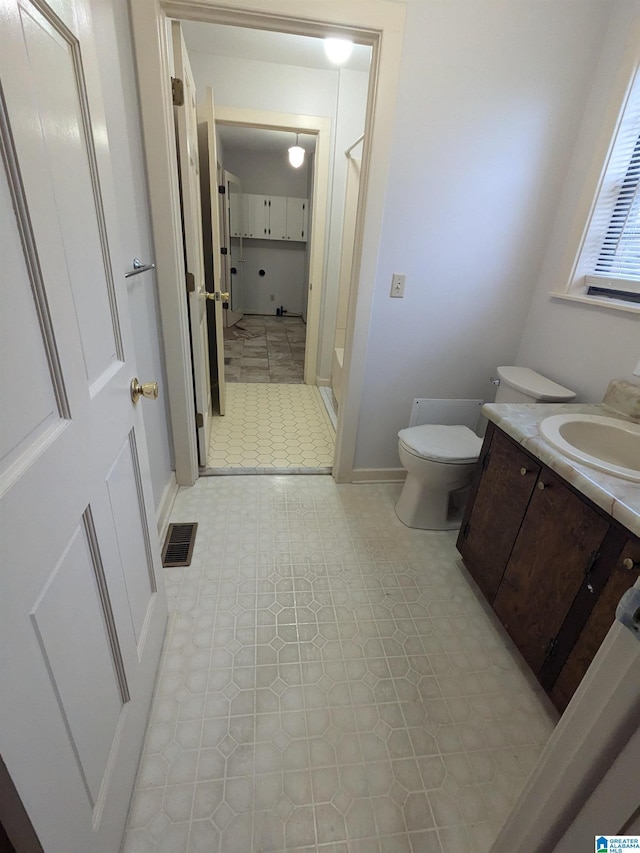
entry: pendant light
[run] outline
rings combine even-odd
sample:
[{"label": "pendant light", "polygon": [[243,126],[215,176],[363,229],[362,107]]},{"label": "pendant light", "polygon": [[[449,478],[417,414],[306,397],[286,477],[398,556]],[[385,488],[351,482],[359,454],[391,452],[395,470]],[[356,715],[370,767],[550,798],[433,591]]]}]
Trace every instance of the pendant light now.
[{"label": "pendant light", "polygon": [[324,39],[324,48],[327,58],[333,63],[337,65],[344,64],[350,57],[353,50],[353,42],[347,38],[328,37]]},{"label": "pendant light", "polygon": [[305,149],[298,144],[298,134],[296,134],[296,144],[288,149],[288,155],[290,164],[295,168],[298,168],[304,163]]}]

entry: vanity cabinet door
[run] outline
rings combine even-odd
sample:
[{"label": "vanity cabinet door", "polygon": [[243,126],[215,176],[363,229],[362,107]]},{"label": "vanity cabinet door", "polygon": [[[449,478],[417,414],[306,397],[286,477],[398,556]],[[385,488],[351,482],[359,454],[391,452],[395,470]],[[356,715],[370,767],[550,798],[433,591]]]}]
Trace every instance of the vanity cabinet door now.
[{"label": "vanity cabinet door", "polygon": [[540,475],[494,602],[494,610],[533,671],[538,673],[548,653],[553,651],[554,642],[591,565],[596,557],[609,527],[608,521],[588,505],[548,470],[544,469]]},{"label": "vanity cabinet door", "polygon": [[563,711],[568,704],[615,619],[615,611],[619,600],[625,591],[634,585],[640,576],[640,540],[630,537],[616,560],[606,583],[559,675],[550,692],[551,698],[558,710]]},{"label": "vanity cabinet door", "polygon": [[532,494],[541,466],[524,453],[502,433],[491,426],[490,445],[484,447],[478,464],[483,468],[482,474],[469,516],[463,522],[457,545],[468,570],[488,600],[493,602]]}]

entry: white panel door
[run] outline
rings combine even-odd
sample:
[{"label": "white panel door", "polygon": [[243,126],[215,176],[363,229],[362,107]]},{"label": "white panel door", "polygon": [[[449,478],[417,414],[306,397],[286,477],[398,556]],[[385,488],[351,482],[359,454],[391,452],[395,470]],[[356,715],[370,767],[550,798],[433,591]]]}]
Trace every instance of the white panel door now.
[{"label": "white panel door", "polygon": [[122,260],[118,256],[109,159],[88,0],[4,0],[0,8],[0,220],[3,306],[0,315],[0,399],[3,403],[0,436],[1,565],[0,590],[0,752],[46,853],[115,853],[119,849],[144,732],[166,618],[142,416],[130,397],[130,383],[135,373]]},{"label": "white panel door", "polygon": [[180,24],[176,20],[172,24],[172,32],[175,72],[178,79],[182,80],[184,89],[184,105],[174,107],[174,115],[177,129],[179,166],[186,262],[187,270],[194,278],[194,289],[189,292],[189,312],[195,395],[198,414],[202,416],[197,426],[199,461],[201,466],[206,467],[209,438],[209,421],[212,410],[209,364],[208,338],[200,189],[196,89]]},{"label": "white panel door", "polygon": [[229,327],[243,319],[244,300],[243,295],[243,274],[244,254],[243,237],[233,233],[234,218],[237,225],[238,211],[241,218],[246,215],[243,211],[246,207],[239,178],[226,170],[220,170],[219,175],[220,185],[225,186],[225,193],[220,196],[220,219],[222,227],[222,241],[228,252],[223,257],[223,281],[224,289],[230,293],[230,301],[227,309],[224,313],[225,326]]},{"label": "white panel door", "polygon": [[230,298],[224,280],[221,247],[221,224],[218,181],[218,168],[213,90],[207,87],[204,103],[198,104],[198,125],[200,147],[202,212],[203,229],[208,229],[207,242],[211,247],[211,254],[209,273],[212,279],[207,297],[213,296],[213,310],[208,313],[213,315],[215,331],[216,355],[216,364],[211,376],[218,390],[219,415],[225,415],[225,395],[223,302],[229,302]]}]

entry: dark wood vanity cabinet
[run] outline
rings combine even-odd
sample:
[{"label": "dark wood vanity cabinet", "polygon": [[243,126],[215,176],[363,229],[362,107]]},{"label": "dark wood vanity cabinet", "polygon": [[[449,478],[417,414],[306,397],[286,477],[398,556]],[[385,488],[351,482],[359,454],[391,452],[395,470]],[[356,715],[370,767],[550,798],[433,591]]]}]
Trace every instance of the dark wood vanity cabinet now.
[{"label": "dark wood vanity cabinet", "polygon": [[532,670],[560,710],[565,708],[614,620],[616,604],[624,591],[634,584],[640,572],[640,541],[502,432],[489,423],[457,544],[466,566]]}]

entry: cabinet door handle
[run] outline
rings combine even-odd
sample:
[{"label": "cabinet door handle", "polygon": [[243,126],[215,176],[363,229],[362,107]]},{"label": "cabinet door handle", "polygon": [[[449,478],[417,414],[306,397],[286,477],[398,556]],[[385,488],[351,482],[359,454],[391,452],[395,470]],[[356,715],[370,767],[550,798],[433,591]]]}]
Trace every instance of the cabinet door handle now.
[{"label": "cabinet door handle", "polygon": [[537,484],[537,488],[541,491],[549,487],[549,484],[545,484],[543,481],[539,481]]},{"label": "cabinet door handle", "polygon": [[624,568],[628,570],[632,570],[636,568],[636,567],[640,568],[640,561],[635,561],[631,558],[625,558],[622,562]]},{"label": "cabinet door handle", "polygon": [[520,468],[520,472],[521,476],[525,476],[529,471],[530,470],[525,467],[524,466]]}]

